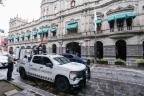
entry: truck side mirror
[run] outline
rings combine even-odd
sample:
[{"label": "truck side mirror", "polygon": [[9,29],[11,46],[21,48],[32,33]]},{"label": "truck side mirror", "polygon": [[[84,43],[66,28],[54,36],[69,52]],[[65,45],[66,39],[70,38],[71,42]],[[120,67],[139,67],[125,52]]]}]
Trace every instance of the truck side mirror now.
[{"label": "truck side mirror", "polygon": [[53,64],[51,63],[46,63],[46,67],[48,67],[53,68]]}]

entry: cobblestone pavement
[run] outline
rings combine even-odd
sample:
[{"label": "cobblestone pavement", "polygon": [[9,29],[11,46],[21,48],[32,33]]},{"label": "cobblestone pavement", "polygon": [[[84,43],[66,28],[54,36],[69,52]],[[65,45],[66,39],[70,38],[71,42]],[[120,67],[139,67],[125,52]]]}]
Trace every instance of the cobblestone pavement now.
[{"label": "cobblestone pavement", "polygon": [[[104,83],[102,86],[98,86],[98,82],[101,83],[102,79],[105,83],[106,81],[105,80],[120,82],[124,83],[122,84],[124,85],[130,83],[128,84],[132,84],[128,86],[131,87],[129,86],[134,86],[134,87],[139,85],[142,86],[141,89],[144,89],[144,70],[135,69],[131,68],[127,68],[110,65],[100,65],[94,64],[96,65],[91,66],[91,80],[87,81],[87,86],[81,90],[80,90],[75,94],[68,93],[56,92],[54,87],[50,84],[47,85],[50,87],[52,86],[53,87],[48,89],[42,88],[44,90],[38,89],[41,88],[41,87],[34,85],[32,80],[24,80],[20,79],[19,75],[20,74],[16,72],[16,69],[13,73],[13,77],[15,80],[10,83],[13,83],[18,85],[27,90],[25,90],[17,95],[14,96],[33,96],[33,95],[30,94],[39,94],[34,96],[52,96],[57,95],[62,96],[144,96],[144,95],[129,95],[121,94],[124,92],[118,93],[117,90],[113,89],[113,82],[111,83],[106,83],[107,84],[106,86],[112,87],[112,90],[111,90],[108,88],[107,87],[109,93],[106,94],[108,95],[105,95],[99,87],[104,87]],[[5,79],[6,77],[6,69],[4,70],[0,70],[0,79]],[[138,87],[134,88],[134,91],[139,89],[136,88]],[[40,83],[42,82],[38,80],[38,83]],[[98,91],[101,94],[97,94]],[[113,93],[109,92],[110,91],[113,91]],[[36,87],[34,87],[30,86],[32,85]],[[118,84],[117,82],[116,84]],[[118,89],[118,87],[116,88]],[[104,89],[106,89],[105,87]],[[133,84],[135,85],[132,85]],[[44,91],[45,90],[47,91]]]}]

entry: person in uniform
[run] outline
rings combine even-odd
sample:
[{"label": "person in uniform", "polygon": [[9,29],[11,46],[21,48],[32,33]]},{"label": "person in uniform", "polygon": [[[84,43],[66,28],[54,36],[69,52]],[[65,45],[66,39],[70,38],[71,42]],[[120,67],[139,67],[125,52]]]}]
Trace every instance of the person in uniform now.
[{"label": "person in uniform", "polygon": [[8,56],[7,54],[8,58],[8,65],[7,78],[8,81],[13,80],[12,78],[12,74],[14,65],[14,59],[12,55],[14,53],[11,51],[10,50]]}]

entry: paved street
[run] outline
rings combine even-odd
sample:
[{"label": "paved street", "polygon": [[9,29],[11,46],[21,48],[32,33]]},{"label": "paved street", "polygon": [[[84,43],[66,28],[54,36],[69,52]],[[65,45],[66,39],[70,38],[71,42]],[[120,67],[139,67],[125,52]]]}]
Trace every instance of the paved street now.
[{"label": "paved street", "polygon": [[[40,80],[34,80],[37,82],[33,82],[33,79],[25,80],[20,79],[19,74],[14,69],[13,76],[13,78],[16,79],[11,82],[18,85],[25,89],[20,95],[14,95],[17,96],[25,96],[21,94],[33,94],[34,94],[38,93],[43,96],[53,96],[54,93],[54,95],[67,96],[144,96],[142,95],[137,95],[138,94],[144,94],[142,93],[137,92],[138,88],[144,89],[144,71],[136,69],[119,67],[111,66],[107,66],[93,65],[91,68],[91,73],[92,77],[90,81],[87,81],[87,86],[81,90],[80,90],[74,94],[73,92],[67,93],[57,92],[54,87],[51,83],[43,84],[45,87],[41,88],[43,87],[40,84],[44,82]],[[0,70],[0,78],[2,79],[6,79],[6,73],[7,69],[3,69],[5,70]],[[119,93],[118,92],[120,86],[125,87],[123,88],[126,89]],[[132,91],[131,95],[128,94],[127,89],[129,89],[131,90]],[[105,95],[106,93],[107,91],[107,95]],[[28,95],[26,96],[30,96],[32,95]],[[130,87],[132,88],[134,89],[131,89],[130,88]],[[34,87],[31,86],[36,86]],[[135,95],[132,94],[137,94]],[[129,88],[127,88],[128,86]],[[47,88],[46,86],[47,85]],[[144,93],[144,90],[143,91]],[[134,92],[136,93],[133,93]],[[48,94],[50,95],[47,95]],[[127,94],[129,95],[126,95]]]}]

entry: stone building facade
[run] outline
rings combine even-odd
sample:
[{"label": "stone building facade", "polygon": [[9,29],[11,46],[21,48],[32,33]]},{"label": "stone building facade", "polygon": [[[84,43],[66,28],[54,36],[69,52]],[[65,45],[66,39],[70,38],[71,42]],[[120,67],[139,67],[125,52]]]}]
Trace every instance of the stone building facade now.
[{"label": "stone building facade", "polygon": [[40,44],[41,41],[44,41],[48,53],[59,53],[57,54],[66,53],[72,53],[78,55],[82,57],[94,58],[95,56],[98,58],[108,58],[109,63],[113,63],[116,59],[116,58],[120,58],[127,61],[127,64],[133,64],[137,58],[144,58],[144,0],[42,0],[41,5],[41,17],[37,20],[31,21],[33,22],[28,22],[18,17],[11,18],[9,24],[10,24],[9,35],[8,40],[9,38],[9,50],[13,50],[17,47],[27,48],[28,47],[32,47]]}]

